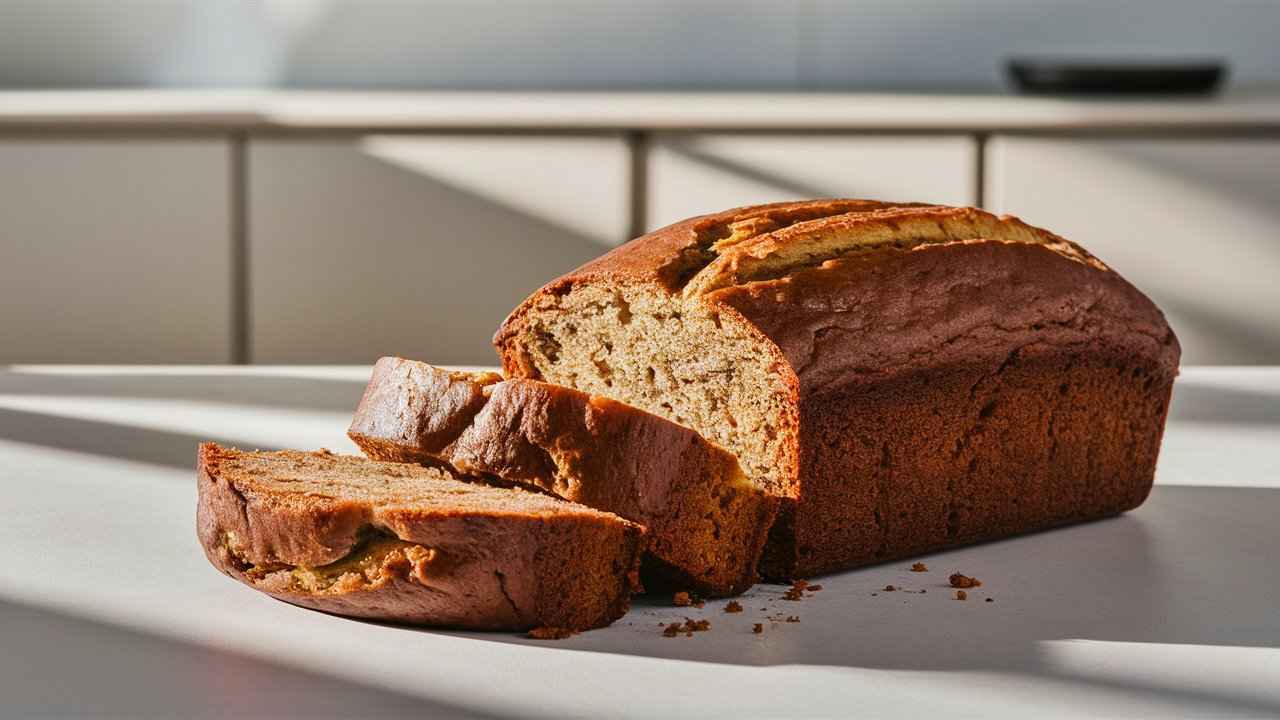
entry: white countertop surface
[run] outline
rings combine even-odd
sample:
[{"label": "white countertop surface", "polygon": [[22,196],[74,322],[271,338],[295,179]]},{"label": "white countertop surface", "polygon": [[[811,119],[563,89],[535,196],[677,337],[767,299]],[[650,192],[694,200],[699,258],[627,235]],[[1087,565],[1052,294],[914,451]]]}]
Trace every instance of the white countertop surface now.
[{"label": "white countertop surface", "polygon": [[[193,457],[197,440],[214,439],[246,446],[352,448],[343,434],[368,368],[11,368],[0,372],[0,546],[6,550],[0,573],[0,716],[241,717],[824,717],[853,715],[919,717],[1280,716],[1280,368],[1186,369],[1179,380],[1154,494],[1142,508],[1119,518],[924,557],[929,573],[910,573],[902,562],[825,577],[822,590],[797,603],[781,600],[779,586],[757,586],[742,601],[746,612],[728,616],[719,600],[698,611],[643,601],[618,624],[562,641],[542,643],[513,635],[422,631],[347,620],[291,607],[238,585],[210,568],[195,540]],[[662,638],[658,623],[686,616],[711,619],[712,631],[687,638]],[[953,570],[977,576],[985,583],[961,603],[943,586]],[[800,623],[769,622],[776,614],[799,615]],[[928,593],[882,592],[886,583]],[[751,623],[764,621],[764,634],[751,634]]]},{"label": "white countertop surface", "polygon": [[1206,98],[1120,99],[1107,100],[993,95],[850,93],[688,92],[397,92],[206,90],[89,90],[81,91],[0,91],[0,129],[67,129],[144,128],[347,130],[551,130],[794,129],[944,131],[1138,129],[1230,130],[1280,128],[1280,92],[1236,93]]}]

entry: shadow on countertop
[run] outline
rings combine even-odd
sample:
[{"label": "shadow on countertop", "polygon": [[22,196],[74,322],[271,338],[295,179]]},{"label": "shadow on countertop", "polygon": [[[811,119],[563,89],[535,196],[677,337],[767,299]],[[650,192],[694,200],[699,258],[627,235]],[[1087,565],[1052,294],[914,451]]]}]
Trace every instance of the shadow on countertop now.
[{"label": "shadow on countertop", "polygon": [[307,718],[491,718],[465,708],[227,652],[0,599],[0,627],[4,628],[4,645],[11,651],[0,653],[0,695],[4,717],[25,718],[117,717],[122,718]]}]

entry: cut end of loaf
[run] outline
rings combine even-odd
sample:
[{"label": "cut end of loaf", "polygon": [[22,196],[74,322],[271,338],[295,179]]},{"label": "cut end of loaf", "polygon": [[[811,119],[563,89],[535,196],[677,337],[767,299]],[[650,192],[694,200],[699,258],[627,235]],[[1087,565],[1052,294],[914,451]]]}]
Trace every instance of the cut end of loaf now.
[{"label": "cut end of loaf", "polygon": [[787,495],[794,484],[796,462],[793,439],[799,422],[795,411],[796,381],[788,363],[770,342],[732,310],[681,298],[642,284],[608,286],[583,283],[564,293],[547,293],[523,309],[519,323],[510,323],[500,351],[511,375],[529,377],[620,400],[694,430],[735,454],[746,472],[761,489],[776,495]]}]

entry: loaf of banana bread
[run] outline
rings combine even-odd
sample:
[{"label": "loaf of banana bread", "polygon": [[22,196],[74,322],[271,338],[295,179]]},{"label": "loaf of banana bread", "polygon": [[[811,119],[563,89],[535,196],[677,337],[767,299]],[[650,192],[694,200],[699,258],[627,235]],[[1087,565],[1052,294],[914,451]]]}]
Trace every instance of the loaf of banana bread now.
[{"label": "loaf of banana bread", "polygon": [[1152,301],[1082,248],[1044,230],[975,209],[851,200],[829,200],[748,207],[690,219],[639,238],[542,287],[511,314],[494,338],[506,372],[612,397],[685,425],[734,452],[758,486],[783,499],[761,570],[773,579],[804,576],[1121,512],[1139,505],[1149,492],[1179,357],[1178,341]]},{"label": "loaf of banana bread", "polygon": [[647,527],[649,544],[640,577],[649,590],[688,590],[707,597],[738,594],[755,582],[757,563],[775,514],[778,499],[756,488],[742,471],[734,456],[687,428],[626,404],[563,387],[525,379],[504,380],[495,374],[452,371],[401,358],[380,358],[347,433],[370,458],[395,462],[446,463],[458,471],[536,487],[577,503],[618,514]]},{"label": "loaf of banana bread", "polygon": [[465,482],[443,470],[319,452],[243,452],[204,442],[198,450],[198,536],[209,560],[220,570],[255,589],[294,604],[341,615],[415,624],[485,630],[550,628],[559,631],[575,631],[607,625],[625,613],[637,584],[637,568],[644,545],[643,529],[619,517],[529,491]]}]

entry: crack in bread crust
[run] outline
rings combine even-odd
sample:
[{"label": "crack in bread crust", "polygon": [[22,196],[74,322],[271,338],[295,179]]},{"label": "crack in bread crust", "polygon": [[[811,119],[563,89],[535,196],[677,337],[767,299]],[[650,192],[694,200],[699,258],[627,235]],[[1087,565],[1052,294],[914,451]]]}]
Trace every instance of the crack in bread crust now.
[{"label": "crack in bread crust", "polygon": [[975,242],[1019,243],[1041,245],[1071,260],[1105,270],[1106,266],[1077,245],[1046,231],[1028,225],[1013,217],[998,217],[974,208],[896,208],[829,216],[777,227],[754,218],[729,225],[735,228],[745,224],[752,229],[739,240],[732,236],[713,245],[718,255],[689,280],[682,293],[687,297],[702,295],[722,288],[787,277],[798,270],[815,267],[850,254],[883,248],[914,249],[923,246]]},{"label": "crack in bread crust", "polygon": [[917,203],[889,203],[865,200],[825,200],[803,203],[782,203],[740,208],[711,216],[693,226],[693,242],[681,250],[674,260],[658,272],[670,278],[671,286],[677,289],[683,288],[718,257],[733,247],[765,234],[797,224],[853,213],[862,213],[897,208],[921,208],[930,206]]}]

